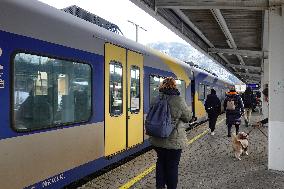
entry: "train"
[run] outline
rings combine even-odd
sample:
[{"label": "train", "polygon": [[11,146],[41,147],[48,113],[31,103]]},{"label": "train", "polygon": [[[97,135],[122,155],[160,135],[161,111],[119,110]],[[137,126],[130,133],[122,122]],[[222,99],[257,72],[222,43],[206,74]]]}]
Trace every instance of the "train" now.
[{"label": "train", "polygon": [[181,95],[192,110],[192,116],[197,118],[197,122],[206,120],[204,101],[211,88],[216,89],[218,97],[223,101],[226,92],[231,84],[207,72],[140,44],[79,18],[35,0],[1,0],[0,5],[0,105],[1,109],[0,118],[1,122],[0,133],[0,178],[1,188],[60,188],[136,153],[150,146],[144,127],[144,121],[151,102],[158,94],[158,87],[165,77],[174,77]]}]

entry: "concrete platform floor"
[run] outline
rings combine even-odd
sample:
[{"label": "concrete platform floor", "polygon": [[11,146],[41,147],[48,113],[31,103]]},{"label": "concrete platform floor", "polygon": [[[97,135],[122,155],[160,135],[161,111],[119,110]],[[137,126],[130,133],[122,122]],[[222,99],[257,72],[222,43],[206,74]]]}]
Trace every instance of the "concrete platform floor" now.
[{"label": "concrete platform floor", "polygon": [[[216,131],[214,137],[207,133],[192,143],[183,151],[179,167],[179,181],[178,188],[193,189],[280,189],[284,188],[284,172],[280,172],[268,170],[267,166],[268,160],[267,152],[268,148],[268,139],[257,129],[252,130],[249,137],[249,156],[242,156],[241,162],[235,158],[232,151],[231,142],[231,138],[227,138],[227,128],[225,124],[225,114],[218,118]],[[80,188],[88,189],[91,188],[135,188],[140,189],[155,188],[155,171],[154,167],[156,159],[156,155],[153,149],[127,163],[87,183]],[[189,140],[202,133],[206,132],[209,123],[206,123],[188,132],[188,136]],[[241,125],[240,131],[248,132],[253,128]],[[255,122],[259,116],[253,113],[252,122]],[[267,126],[260,129],[267,135]],[[231,130],[235,133],[235,127]]]}]

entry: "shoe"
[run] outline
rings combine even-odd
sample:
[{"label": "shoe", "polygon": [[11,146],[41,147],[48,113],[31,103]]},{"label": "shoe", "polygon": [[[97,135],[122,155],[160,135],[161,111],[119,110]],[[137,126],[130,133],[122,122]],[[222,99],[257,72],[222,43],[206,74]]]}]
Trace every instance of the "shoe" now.
[{"label": "shoe", "polygon": [[230,133],[229,135],[228,133],[227,137],[231,137]]},{"label": "shoe", "polygon": [[211,132],[211,135],[214,136],[216,134],[213,132]]}]

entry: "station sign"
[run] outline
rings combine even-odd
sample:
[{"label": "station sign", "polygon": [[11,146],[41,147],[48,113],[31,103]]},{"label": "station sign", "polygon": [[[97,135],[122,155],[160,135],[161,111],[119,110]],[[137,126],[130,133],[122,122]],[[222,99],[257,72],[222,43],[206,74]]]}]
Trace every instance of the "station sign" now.
[{"label": "station sign", "polygon": [[259,84],[247,84],[247,87],[249,87],[254,90],[255,89],[259,89],[260,88]]}]

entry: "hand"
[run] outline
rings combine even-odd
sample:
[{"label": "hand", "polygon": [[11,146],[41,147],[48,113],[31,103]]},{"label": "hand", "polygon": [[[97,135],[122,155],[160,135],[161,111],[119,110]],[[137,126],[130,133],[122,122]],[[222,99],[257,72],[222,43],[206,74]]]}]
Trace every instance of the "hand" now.
[{"label": "hand", "polygon": [[255,123],[257,124],[253,124],[253,127],[260,127],[264,125],[260,122]]}]

